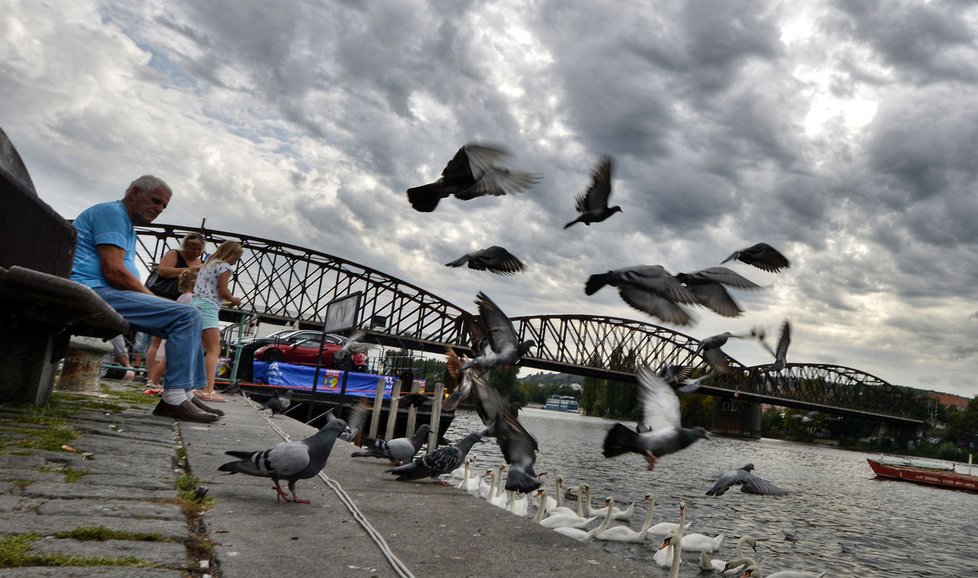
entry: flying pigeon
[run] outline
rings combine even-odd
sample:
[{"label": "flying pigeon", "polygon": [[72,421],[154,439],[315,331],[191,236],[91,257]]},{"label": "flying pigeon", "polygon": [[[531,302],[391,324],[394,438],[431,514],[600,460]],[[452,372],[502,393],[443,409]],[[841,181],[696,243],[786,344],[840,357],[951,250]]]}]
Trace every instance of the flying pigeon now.
[{"label": "flying pigeon", "polygon": [[530,493],[540,486],[541,482],[533,468],[538,448],[537,442],[519,421],[517,412],[518,404],[509,404],[502,397],[482,376],[471,375],[475,393],[476,409],[486,428],[485,435],[495,437],[505,459],[509,467],[505,486],[506,490]]},{"label": "flying pigeon", "polygon": [[348,417],[346,430],[340,434],[339,438],[350,443],[355,443],[363,428],[368,410],[368,407],[365,399],[361,398],[361,402],[351,407]]},{"label": "flying pigeon", "polygon": [[694,352],[701,353],[703,357],[715,372],[721,374],[729,374],[734,372],[729,363],[729,358],[720,348],[726,344],[729,338],[743,338],[743,335],[735,335],[729,332],[718,334],[702,339]]},{"label": "flying pigeon", "polygon": [[708,434],[703,427],[684,428],[681,424],[679,400],[672,388],[649,368],[642,365],[637,373],[639,401],[641,415],[638,421],[637,432],[631,430],[620,423],[615,424],[606,436],[603,446],[604,457],[609,458],[629,452],[639,453],[647,460],[649,471],[654,468],[657,458],[683,449],[700,439],[710,439]]},{"label": "flying pigeon", "polygon": [[688,273],[678,273],[675,277],[687,286],[697,299],[698,303],[725,317],[739,317],[743,311],[737,303],[726,290],[725,286],[741,289],[756,290],[762,287],[726,267],[712,267]]},{"label": "flying pigeon", "polygon": [[540,181],[540,176],[533,173],[510,170],[497,164],[503,158],[511,156],[509,152],[501,148],[470,143],[462,146],[443,170],[441,178],[436,182],[408,189],[407,194],[410,202],[415,209],[421,212],[433,212],[441,199],[453,195],[460,200],[470,200],[480,196],[491,195],[495,196],[520,193]]},{"label": "flying pigeon", "polygon": [[587,190],[578,194],[576,198],[576,210],[581,214],[575,219],[562,227],[566,229],[579,222],[583,223],[588,226],[592,223],[604,221],[615,213],[623,210],[617,205],[609,207],[608,202],[611,192],[611,176],[613,165],[612,157],[606,156],[601,159],[597,168],[592,173],[592,183]]},{"label": "flying pigeon", "polygon": [[776,350],[771,349],[764,339],[764,333],[762,332],[757,336],[764,347],[775,357],[775,361],[766,369],[769,371],[778,371],[785,368],[787,363],[786,359],[786,355],[790,342],[791,326],[789,321],[785,320],[782,325],[781,333]]},{"label": "flying pigeon", "polygon": [[454,411],[458,406],[460,402],[467,398],[473,387],[471,378],[468,372],[460,372],[460,366],[469,360],[463,357],[459,357],[455,351],[449,347],[446,353],[446,365],[448,371],[455,383],[455,387],[452,392],[442,405],[442,411]]},{"label": "flying pigeon", "polygon": [[[347,427],[343,420],[338,419],[329,422],[315,434],[303,440],[283,442],[269,449],[256,452],[226,450],[225,454],[239,459],[219,466],[218,470],[232,474],[237,473],[272,478],[278,498],[297,503],[309,503],[309,501],[299,499],[295,491],[296,480],[312,478],[324,468],[338,434]],[[291,501],[280,486],[280,480],[286,480],[292,496]]]},{"label": "flying pigeon", "polygon": [[352,452],[351,457],[366,457],[385,458],[391,460],[399,465],[414,457],[426,440],[431,428],[426,424],[421,424],[412,436],[397,438],[390,440],[374,440],[373,445],[364,450]]},{"label": "flying pigeon", "polygon": [[705,494],[712,496],[722,496],[732,485],[740,485],[742,492],[751,494],[766,495],[785,495],[790,493],[751,473],[755,468],[753,464],[747,464],[743,467],[725,472],[718,478],[716,482]]},{"label": "flying pigeon", "polygon": [[660,265],[642,265],[613,270],[603,274],[595,274],[590,276],[585,285],[585,294],[592,295],[606,285],[617,287],[621,298],[630,306],[669,323],[680,325],[690,325],[694,319],[682,305],[698,305],[699,301],[692,291]]},{"label": "flying pigeon", "polygon": [[454,445],[440,447],[431,453],[420,456],[410,463],[391,469],[390,473],[397,475],[397,481],[416,480],[428,477],[435,478],[440,475],[449,473],[463,464],[466,456],[473,445],[482,439],[484,432],[480,431],[470,433]]},{"label": "flying pigeon", "polygon": [[750,247],[735,252],[725,259],[722,263],[726,263],[735,259],[768,272],[775,273],[790,267],[790,263],[786,257],[778,251],[766,243],[758,243]]},{"label": "flying pigeon", "polygon": [[348,338],[342,347],[333,354],[333,361],[334,367],[342,367],[342,362],[355,353],[361,353],[368,350],[369,346],[361,341],[366,334],[365,330],[357,330]]},{"label": "flying pigeon", "polygon": [[692,368],[688,366],[680,366],[668,364],[663,364],[660,368],[658,375],[669,385],[677,391],[681,393],[690,393],[696,391],[703,382],[713,377],[715,372],[708,372],[695,379],[691,378]]},{"label": "flying pigeon", "polygon": [[449,267],[460,267],[467,264],[468,268],[475,270],[484,270],[501,275],[513,275],[523,270],[523,263],[502,246],[492,246],[487,248],[471,252],[445,265]]},{"label": "flying pigeon", "polygon": [[479,311],[480,322],[486,329],[488,333],[487,337],[478,356],[462,365],[462,370],[477,368],[481,371],[489,370],[501,365],[515,365],[535,344],[534,340],[519,341],[512,322],[494,302],[484,292],[479,292],[476,301]]},{"label": "flying pigeon", "polygon": [[268,399],[263,405],[261,409],[267,409],[271,410],[272,415],[279,414],[284,414],[291,404],[291,397],[293,393],[292,389],[287,389],[284,393],[276,395]]}]

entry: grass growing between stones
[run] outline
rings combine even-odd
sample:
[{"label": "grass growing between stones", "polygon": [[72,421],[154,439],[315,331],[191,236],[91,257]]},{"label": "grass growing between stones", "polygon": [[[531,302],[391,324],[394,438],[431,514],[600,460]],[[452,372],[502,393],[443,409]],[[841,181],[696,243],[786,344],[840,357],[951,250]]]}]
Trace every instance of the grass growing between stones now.
[{"label": "grass growing between stones", "polygon": [[101,542],[111,540],[148,541],[155,542],[171,542],[174,541],[162,535],[155,533],[138,533],[113,530],[104,526],[93,526],[89,527],[79,527],[72,530],[58,532],[53,535],[58,538],[74,539],[81,541],[97,541]]},{"label": "grass growing between stones", "polygon": [[31,552],[31,544],[41,538],[40,534],[32,533],[0,536],[0,568],[35,566],[67,567],[118,566],[148,568],[161,566],[158,564],[130,556],[124,557],[108,557],[98,556],[90,557],[74,556],[62,554],[44,554]]}]

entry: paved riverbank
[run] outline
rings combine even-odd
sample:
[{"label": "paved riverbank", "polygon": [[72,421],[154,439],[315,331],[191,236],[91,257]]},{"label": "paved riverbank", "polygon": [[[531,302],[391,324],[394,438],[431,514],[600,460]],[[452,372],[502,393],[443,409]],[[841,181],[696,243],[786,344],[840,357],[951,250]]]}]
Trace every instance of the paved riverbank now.
[{"label": "paved riverbank", "polygon": [[[30,565],[0,570],[2,576],[187,576],[264,577],[269,575],[370,576],[506,576],[533,575],[590,576],[596,575],[645,576],[646,572],[591,545],[582,544],[496,508],[461,491],[428,483],[397,483],[383,471],[390,466],[380,460],[350,459],[351,445],[338,440],[324,472],[330,482],[315,478],[297,483],[298,495],[313,502],[308,505],[277,502],[269,479],[219,474],[216,467],[228,460],[225,449],[260,450],[282,441],[281,433],[298,440],[311,434],[314,429],[280,415],[266,420],[247,399],[235,397],[217,406],[228,414],[216,424],[179,423],[151,415],[152,403],[140,404],[135,396],[109,394],[110,400],[61,401],[49,413],[7,407],[0,412],[3,451],[0,462],[4,491],[0,496],[0,530],[4,535],[0,559]],[[190,496],[195,486],[207,486],[206,510],[198,517],[196,501],[180,498],[175,486],[180,480]],[[33,436],[54,429],[75,432],[79,437],[60,439],[48,434]],[[44,441],[44,447],[29,447],[32,436]],[[65,567],[40,567],[58,561]],[[135,568],[140,561],[155,568]],[[100,559],[118,566],[99,565]],[[113,388],[130,387],[110,382]],[[71,530],[96,528],[85,533]]]}]

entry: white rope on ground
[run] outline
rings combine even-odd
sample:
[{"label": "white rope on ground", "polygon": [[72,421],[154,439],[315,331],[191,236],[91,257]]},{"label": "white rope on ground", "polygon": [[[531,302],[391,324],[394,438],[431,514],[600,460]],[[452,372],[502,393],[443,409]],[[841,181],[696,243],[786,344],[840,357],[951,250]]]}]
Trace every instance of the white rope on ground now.
[{"label": "white rope on ground", "polygon": [[[394,553],[381,535],[369,522],[358,508],[352,499],[335,480],[330,479],[326,474],[321,471],[318,476],[337,496],[353,517],[367,533],[370,538],[378,547],[381,553],[398,576],[405,578],[415,578],[413,574],[404,563]],[[277,433],[286,441],[291,441],[290,436],[277,425],[271,421],[270,416],[259,411],[259,413],[273,429]],[[243,396],[252,407],[257,409],[261,407],[247,396]]]}]

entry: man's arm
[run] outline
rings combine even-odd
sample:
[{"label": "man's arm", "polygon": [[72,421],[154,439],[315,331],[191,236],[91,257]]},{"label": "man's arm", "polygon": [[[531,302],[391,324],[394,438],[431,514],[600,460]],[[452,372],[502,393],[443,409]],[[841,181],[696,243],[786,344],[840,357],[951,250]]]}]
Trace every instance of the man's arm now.
[{"label": "man's arm", "polygon": [[97,245],[102,273],[111,286],[117,289],[137,291],[151,295],[154,294],[146,288],[142,282],[125,267],[124,258],[125,252],[123,248],[107,244]]}]

